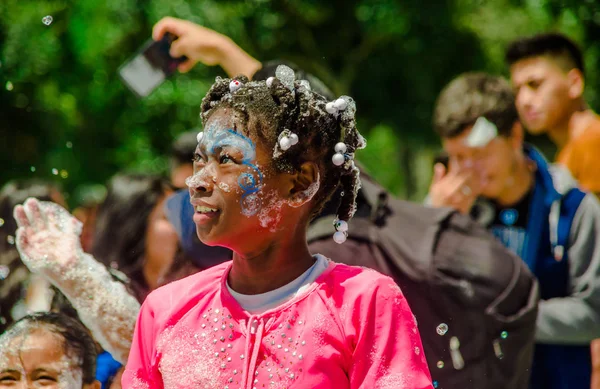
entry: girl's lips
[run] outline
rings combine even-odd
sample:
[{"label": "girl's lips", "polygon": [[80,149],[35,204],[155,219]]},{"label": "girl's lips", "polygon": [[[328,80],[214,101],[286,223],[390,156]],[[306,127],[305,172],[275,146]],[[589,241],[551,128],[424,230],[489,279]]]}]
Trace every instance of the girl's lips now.
[{"label": "girl's lips", "polygon": [[220,212],[221,211],[211,212],[198,212],[196,211],[193,216],[193,221],[197,224],[202,225],[200,224],[205,224],[215,219],[219,216]]}]

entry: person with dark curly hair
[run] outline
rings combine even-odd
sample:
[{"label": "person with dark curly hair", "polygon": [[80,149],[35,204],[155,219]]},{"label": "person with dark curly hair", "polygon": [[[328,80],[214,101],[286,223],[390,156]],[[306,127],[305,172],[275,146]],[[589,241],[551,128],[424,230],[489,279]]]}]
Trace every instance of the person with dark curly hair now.
[{"label": "person with dark curly hair", "polygon": [[319,255],[311,255],[306,242],[307,225],[339,186],[345,190],[337,212],[337,221],[332,227],[332,239],[341,244],[346,238],[348,223],[355,211],[355,197],[360,186],[359,171],[353,161],[355,152],[366,144],[355,127],[355,102],[345,95],[331,102],[313,91],[305,80],[296,80],[291,68],[280,66],[275,77],[252,82],[242,75],[233,79],[218,78],[204,99],[201,108],[205,131],[199,134],[193,176],[188,179],[198,237],[204,244],[227,247],[234,252],[232,260],[158,289],[150,294],[142,306],[122,383],[124,387],[152,388],[177,387],[302,387],[321,388],[382,387],[433,388],[415,321],[402,293],[393,280],[374,271],[340,264]]}]

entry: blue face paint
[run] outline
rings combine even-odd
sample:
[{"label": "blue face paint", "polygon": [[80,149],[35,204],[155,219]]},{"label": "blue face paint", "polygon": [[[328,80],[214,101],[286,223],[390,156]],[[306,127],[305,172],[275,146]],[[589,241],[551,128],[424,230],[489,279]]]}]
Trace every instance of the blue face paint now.
[{"label": "blue face paint", "polygon": [[212,125],[202,137],[200,144],[204,146],[208,153],[214,155],[217,148],[231,147],[240,150],[242,154],[242,158],[241,163],[251,169],[251,173],[246,172],[241,174],[238,178],[238,184],[243,193],[240,201],[242,209],[242,213],[246,216],[251,216],[257,214],[261,207],[261,201],[257,194],[263,181],[263,175],[258,166],[253,163],[256,158],[256,148],[251,139],[231,129],[220,130],[216,125]]}]

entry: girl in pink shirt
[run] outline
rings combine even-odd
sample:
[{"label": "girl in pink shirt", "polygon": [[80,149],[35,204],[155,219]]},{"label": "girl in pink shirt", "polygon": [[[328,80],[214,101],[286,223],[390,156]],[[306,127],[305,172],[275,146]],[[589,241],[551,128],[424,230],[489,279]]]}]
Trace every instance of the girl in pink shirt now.
[{"label": "girl in pink shirt", "polygon": [[344,96],[330,103],[314,92],[306,81],[296,81],[292,70],[282,65],[274,76],[265,82],[249,82],[243,75],[232,80],[218,78],[202,102],[202,116],[205,131],[199,134],[193,176],[188,179],[198,237],[206,244],[227,247],[234,251],[233,260],[161,288],[151,293],[142,306],[122,383],[125,388],[433,388],[414,317],[399,288],[391,279],[371,270],[338,264],[318,255],[310,255],[306,241],[307,225],[340,184],[344,189],[333,239],[339,243],[344,242],[359,185],[359,173],[353,162],[354,151],[364,147],[364,140],[355,127],[355,105],[351,98]]}]

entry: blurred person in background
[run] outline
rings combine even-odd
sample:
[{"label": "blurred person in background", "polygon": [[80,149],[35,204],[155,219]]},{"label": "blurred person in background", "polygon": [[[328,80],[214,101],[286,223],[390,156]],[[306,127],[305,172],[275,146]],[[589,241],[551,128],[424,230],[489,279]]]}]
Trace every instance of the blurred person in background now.
[{"label": "blurred person in background", "polygon": [[80,205],[73,210],[73,215],[82,222],[81,244],[84,251],[90,251],[92,247],[96,221],[97,211],[99,206],[103,201],[106,195],[106,189],[104,185],[98,185],[86,185],[79,187],[76,189],[73,197],[78,200]]},{"label": "blurred person in background", "polygon": [[468,73],[458,77],[445,87],[437,101],[434,116],[434,125],[449,159],[447,167],[436,163],[428,201],[433,206],[449,206],[471,216],[489,228],[497,238],[521,257],[539,280],[541,296],[537,321],[536,349],[532,371],[531,387],[535,389],[588,389],[590,384],[591,367],[589,343],[600,334],[600,211],[600,205],[597,198],[576,188],[576,183],[565,168],[549,166],[540,153],[523,141],[524,136],[510,85],[502,78],[480,73]]},{"label": "blurred person in background", "polygon": [[22,203],[29,197],[36,197],[43,201],[50,201],[65,206],[65,200],[58,186],[46,181],[30,179],[31,180],[18,180],[7,183],[0,191],[0,334],[16,320],[31,312],[38,311],[48,311],[52,297],[49,283],[41,277],[31,274],[25,265],[21,261],[15,245],[15,240],[17,225],[12,215],[15,206]]},{"label": "blurred person in background", "polygon": [[557,161],[567,167],[583,188],[600,195],[600,117],[594,113],[584,99],[585,71],[581,49],[569,38],[561,34],[549,33],[518,39],[511,43],[506,50],[506,60],[510,68],[511,79],[516,98],[516,104],[521,121],[529,132],[536,135],[546,133],[558,148]]},{"label": "blurred person in background", "polygon": [[45,312],[32,314],[22,318],[11,326],[5,333],[0,336],[0,388],[33,388],[42,387],[56,389],[100,389],[100,383],[95,380],[96,360],[96,349],[94,341],[80,323],[62,314]]},{"label": "blurred person in background", "polygon": [[[591,109],[584,99],[585,69],[582,52],[578,45],[566,36],[555,32],[516,39],[508,46],[505,56],[507,62],[510,67],[511,79],[516,96],[516,104],[521,120],[529,132],[536,135],[546,133],[558,148],[557,162],[564,164],[584,188],[600,195],[600,118]],[[592,388],[600,389],[600,339],[593,342],[592,355],[594,370]]]},{"label": "blurred person in background", "polygon": [[92,255],[107,267],[119,270],[129,278],[130,286],[138,300],[142,302],[148,293],[159,285],[174,261],[179,251],[178,238],[173,225],[167,220],[164,210],[164,201],[174,192],[167,181],[158,176],[138,174],[118,174],[109,181],[106,198],[98,210]]},{"label": "blurred person in background", "polygon": [[[172,192],[172,188],[166,180],[158,176],[138,174],[118,174],[109,181],[106,198],[98,208],[92,250],[95,258],[89,257],[88,261],[98,261],[108,268],[110,274],[98,263],[91,264],[96,270],[94,275],[86,268],[77,272],[73,278],[72,282],[79,285],[60,288],[63,281],[58,283],[60,290],[74,306],[76,313],[70,308],[68,302],[60,295],[55,305],[63,311],[80,320],[90,327],[89,321],[104,322],[104,328],[99,332],[93,332],[96,339],[107,339],[105,331],[117,330],[117,324],[111,329],[111,322],[116,319],[110,315],[118,315],[111,309],[127,298],[125,288],[114,288],[115,282],[126,286],[140,304],[148,294],[160,284],[180,251],[176,231],[166,218],[164,211],[164,202]],[[108,386],[124,361],[128,351],[120,351],[114,358],[108,351],[101,352],[98,357],[98,377],[104,388]],[[92,276],[99,279],[100,289],[103,283],[108,283],[102,292],[106,298],[115,300],[114,304],[105,304],[103,313],[94,310],[85,300],[85,296],[78,295],[72,291],[79,288],[86,294],[86,285]],[[139,304],[130,304],[127,308],[132,314],[129,319],[124,331],[118,335],[123,343],[130,344],[135,317],[139,308]],[[112,350],[105,341],[102,346]],[[57,277],[48,277],[53,281]],[[30,214],[36,213],[31,209]],[[55,273],[64,274],[60,271]]]}]

